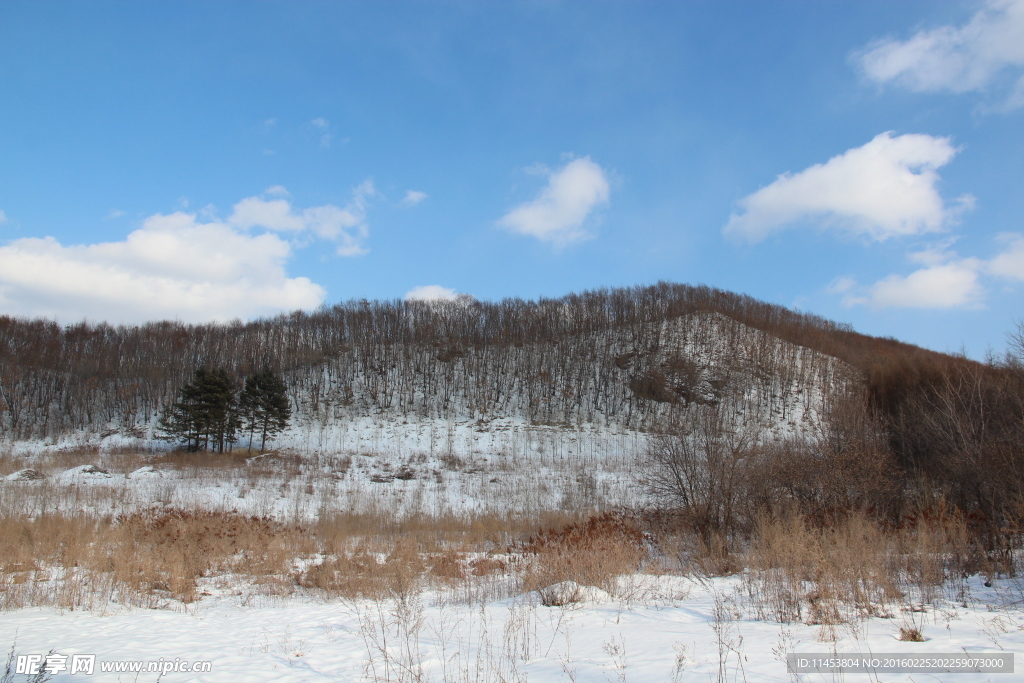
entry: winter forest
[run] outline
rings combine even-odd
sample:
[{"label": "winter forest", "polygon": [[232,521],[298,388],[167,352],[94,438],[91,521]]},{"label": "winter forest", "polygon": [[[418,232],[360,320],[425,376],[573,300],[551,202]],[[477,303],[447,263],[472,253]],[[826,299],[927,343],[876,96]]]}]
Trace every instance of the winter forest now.
[{"label": "winter forest", "polygon": [[[3,608],[118,610],[145,607],[228,610],[230,604],[344,604],[348,644],[334,652],[320,633],[302,636],[332,652],[318,666],[373,681],[524,680],[580,670],[626,676],[628,628],[574,668],[571,619],[584,634],[598,627],[602,604],[644,619],[667,607],[692,604],[703,617],[675,624],[683,633],[708,623],[720,649],[710,658],[676,640],[673,658],[652,654],[632,667],[643,680],[686,680],[685,673],[740,681],[747,668],[766,680],[785,680],[785,657],[800,650],[794,628],[812,648],[926,641],[939,614],[984,624],[1000,647],[1012,632],[977,610],[1015,615],[1024,504],[1024,342],[1018,329],[1007,355],[983,363],[869,336],[821,318],[712,288],[661,283],[645,287],[599,290],[539,301],[357,301],[243,324],[109,326],[0,317],[0,475],[0,591]],[[262,655],[294,669],[305,647],[285,639]],[[782,659],[744,653],[742,628],[763,649],[777,629]],[[460,625],[451,654],[437,659],[446,642],[430,632],[452,618]],[[565,643],[541,650],[538,637]]]}]

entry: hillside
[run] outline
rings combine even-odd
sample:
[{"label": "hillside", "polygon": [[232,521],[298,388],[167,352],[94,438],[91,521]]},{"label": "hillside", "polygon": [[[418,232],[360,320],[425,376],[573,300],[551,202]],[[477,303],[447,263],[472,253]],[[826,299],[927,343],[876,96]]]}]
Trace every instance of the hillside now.
[{"label": "hillside", "polygon": [[1021,374],[1016,366],[985,365],[887,339],[870,337],[821,318],[708,287],[663,283],[652,286],[594,291],[535,301],[350,302],[318,310],[243,323],[192,325],[164,322],[119,327],[85,323],[62,327],[51,321],[0,318],[0,438],[12,452],[93,448],[168,449],[168,443],[155,441],[158,417],[197,368],[224,368],[237,384],[248,374],[267,367],[285,378],[293,411],[292,425],[273,446],[304,456],[386,455],[397,470],[410,458],[455,454],[466,457],[532,453],[543,442],[548,452],[575,454],[608,467],[617,462],[631,471],[645,458],[652,436],[712,409],[725,417],[725,428],[746,430],[764,448],[800,442],[811,447],[837,428],[852,415],[860,414],[855,442],[883,437],[888,477],[902,487],[925,477],[960,507],[994,515],[1019,494],[1021,476],[993,478],[992,471],[1017,472],[1022,440]]},{"label": "hillside", "polygon": [[[736,400],[768,421],[790,421],[795,408],[807,413],[815,400],[808,396],[833,381],[838,366],[820,351],[810,350],[797,330],[843,332],[828,323],[711,289],[662,284],[654,287],[592,292],[539,302],[352,302],[308,314],[300,313],[243,324],[189,326],[165,322],[133,327],[80,324],[63,328],[52,322],[0,318],[0,427],[6,440],[53,440],[76,431],[145,434],[179,388],[200,367],[225,367],[236,379],[265,366],[285,375],[299,420],[335,421],[369,415],[416,416],[443,419],[510,417],[543,424],[599,423],[647,430],[674,407],[694,401]],[[780,313],[792,319],[786,334],[778,334]]]}]

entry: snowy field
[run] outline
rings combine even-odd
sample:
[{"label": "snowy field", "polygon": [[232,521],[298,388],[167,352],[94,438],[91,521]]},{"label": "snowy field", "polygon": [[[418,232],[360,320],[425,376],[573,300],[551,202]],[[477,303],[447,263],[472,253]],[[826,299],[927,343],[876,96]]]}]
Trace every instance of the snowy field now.
[{"label": "snowy field", "polygon": [[[596,589],[586,591],[582,602],[559,607],[540,606],[534,594],[469,605],[447,592],[428,592],[406,596],[402,600],[322,602],[298,599],[249,602],[221,591],[185,608],[153,610],[113,609],[100,613],[60,612],[49,609],[27,609],[5,614],[0,622],[0,642],[16,643],[19,654],[97,655],[94,675],[56,674],[52,680],[141,681],[536,681],[630,681],[638,683],[681,681],[1018,681],[1024,647],[1024,613],[1020,608],[1020,586],[998,581],[991,589],[971,580],[966,603],[947,602],[923,612],[902,612],[831,628],[818,625],[772,623],[750,615],[738,577],[699,581],[675,577],[636,576],[622,579],[623,590],[616,599]],[[786,654],[847,652],[933,655],[941,653],[1017,655],[1017,673],[899,674],[789,674],[785,665]],[[162,661],[210,662],[209,673],[101,673],[102,663]],[[899,626],[914,622],[924,634],[925,642],[900,642]]]},{"label": "snowy field", "polygon": [[[243,466],[229,470],[187,467],[187,456],[172,466],[161,461],[167,442],[140,442],[113,437],[87,447],[74,438],[53,445],[23,441],[9,448],[19,469],[4,475],[17,480],[20,469],[33,469],[45,477],[37,481],[8,481],[0,490],[0,498],[18,496],[25,513],[42,500],[51,509],[89,510],[101,514],[151,508],[154,504],[185,509],[234,510],[244,513],[306,522],[326,507],[365,512],[383,507],[403,515],[478,514],[509,511],[527,513],[553,509],[601,509],[642,504],[646,501],[638,481],[649,434],[585,424],[574,429],[526,424],[518,420],[384,422],[367,419],[310,431],[304,442],[290,433],[280,439],[282,446],[274,455],[252,458]],[[129,459],[117,454],[140,446],[152,451],[133,451]],[[37,493],[45,487],[52,495]],[[234,453],[245,457],[244,448]]]},{"label": "snowy field", "polygon": [[[426,584],[379,600],[333,597],[296,587],[271,596],[250,581],[227,575],[202,577],[196,601],[184,603],[164,595],[147,609],[111,602],[90,609],[22,608],[0,613],[0,642],[17,657],[55,655],[70,668],[54,673],[52,681],[435,681],[439,683],[586,681],[656,683],[682,681],[1011,681],[1020,673],[788,673],[785,658],[791,654],[881,653],[914,655],[1013,654],[1024,668],[1024,585],[1003,577],[987,588],[979,575],[924,599],[915,593],[886,604],[881,613],[824,625],[811,618],[780,624],[751,593],[750,571],[723,577],[674,576],[654,566],[651,573],[620,577],[614,589],[562,586],[571,598],[560,606],[546,606],[537,592],[522,592],[513,576],[497,574],[446,589]],[[108,518],[143,510],[205,510],[272,518],[291,525],[309,524],[331,511],[388,515],[398,518],[498,514],[540,515],[546,511],[599,511],[647,502],[639,481],[648,435],[600,426],[543,426],[507,419],[487,422],[453,421],[361,422],[308,431],[304,440],[276,453],[224,465],[193,466],[162,451],[122,451],[129,444],[112,435],[98,448],[81,444],[20,444],[10,450],[0,487],[0,506],[7,515],[83,514]],[[95,655],[92,673],[69,673],[75,655]],[[901,628],[921,631],[924,642],[900,641]],[[184,662],[209,667],[207,672],[181,671]],[[32,680],[16,673],[11,681]]]}]

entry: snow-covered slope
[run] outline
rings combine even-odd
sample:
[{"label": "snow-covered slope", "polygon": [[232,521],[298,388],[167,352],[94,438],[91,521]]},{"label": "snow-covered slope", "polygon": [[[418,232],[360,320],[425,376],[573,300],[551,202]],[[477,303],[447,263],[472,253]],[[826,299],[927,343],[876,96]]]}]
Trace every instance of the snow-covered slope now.
[{"label": "snow-covered slope", "polygon": [[[701,313],[636,327],[608,330],[530,344],[437,347],[429,344],[403,344],[365,348],[344,347],[337,355],[286,373],[294,415],[291,427],[273,445],[305,454],[372,450],[374,442],[401,451],[433,452],[438,449],[470,454],[476,445],[493,452],[521,450],[526,427],[554,427],[595,436],[604,431],[648,432],[694,405],[723,405],[739,424],[758,427],[766,438],[775,439],[815,432],[828,394],[841,388],[854,377],[851,369],[835,359],[776,338],[717,314]],[[169,448],[155,439],[160,408],[175,397],[170,391],[159,402],[140,390],[103,391],[98,386],[87,410],[39,397],[34,408],[21,408],[21,431],[7,428],[1,437],[14,452],[47,448]],[[23,427],[34,419],[47,421],[41,438],[17,438],[34,430]]]}]

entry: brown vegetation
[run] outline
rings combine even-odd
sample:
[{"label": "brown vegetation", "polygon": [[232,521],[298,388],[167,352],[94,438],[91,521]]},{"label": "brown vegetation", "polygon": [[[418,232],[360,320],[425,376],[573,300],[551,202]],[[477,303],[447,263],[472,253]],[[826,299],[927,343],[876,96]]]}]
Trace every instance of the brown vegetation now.
[{"label": "brown vegetation", "polygon": [[[326,513],[308,527],[234,512],[159,508],[116,517],[103,517],[86,514],[0,515],[0,610],[41,604],[66,608],[101,607],[109,602],[155,606],[171,600],[187,603],[197,599],[206,585],[261,595],[287,594],[297,589],[327,596],[379,598],[431,586],[454,586],[510,570],[505,547],[542,526],[575,528],[576,518],[558,512],[530,518],[492,515],[399,518],[385,513]],[[591,550],[607,552],[614,549],[608,542]],[[602,564],[605,577],[616,569]]]},{"label": "brown vegetation", "polygon": [[524,591],[541,590],[564,581],[571,581],[582,586],[595,586],[614,593],[616,578],[639,571],[647,555],[644,535],[636,521],[621,513],[608,512],[558,529],[550,529],[536,533],[524,542],[510,548],[510,554],[520,559]]}]

